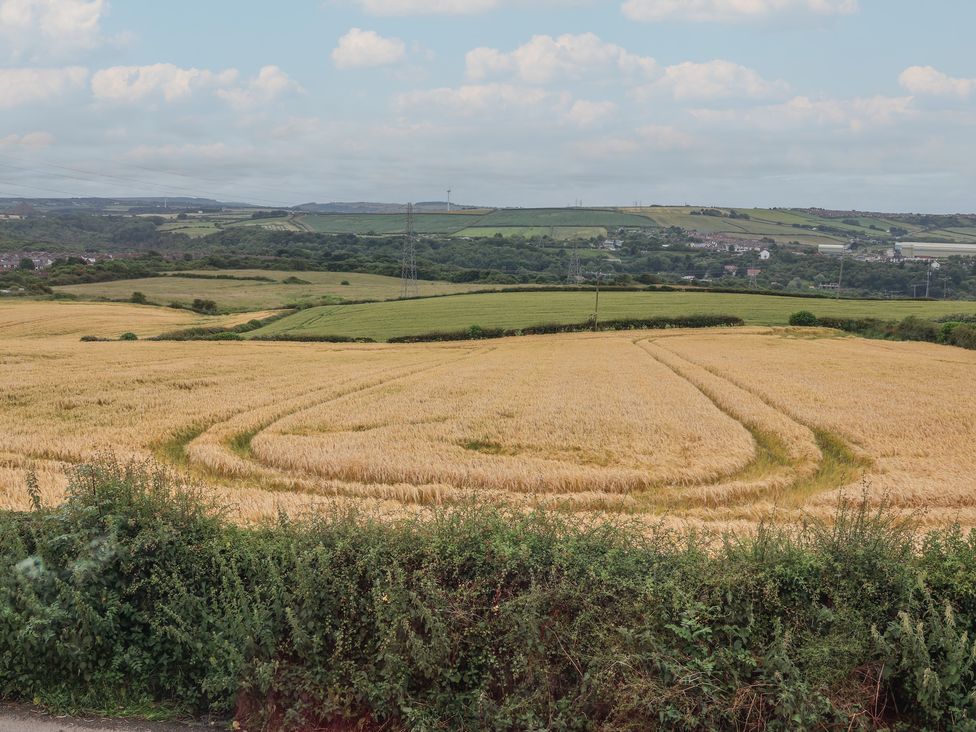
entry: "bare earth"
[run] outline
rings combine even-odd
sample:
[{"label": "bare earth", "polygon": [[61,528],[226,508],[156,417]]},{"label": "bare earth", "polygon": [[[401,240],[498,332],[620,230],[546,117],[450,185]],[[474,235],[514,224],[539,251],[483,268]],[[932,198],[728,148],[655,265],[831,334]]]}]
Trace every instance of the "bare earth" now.
[{"label": "bare earth", "polygon": [[183,724],[146,722],[127,720],[110,720],[95,718],[57,717],[46,714],[28,706],[0,704],[0,732],[60,732],[70,730],[86,730],[90,732],[185,732],[189,730],[222,729],[223,725],[208,725],[201,722]]}]

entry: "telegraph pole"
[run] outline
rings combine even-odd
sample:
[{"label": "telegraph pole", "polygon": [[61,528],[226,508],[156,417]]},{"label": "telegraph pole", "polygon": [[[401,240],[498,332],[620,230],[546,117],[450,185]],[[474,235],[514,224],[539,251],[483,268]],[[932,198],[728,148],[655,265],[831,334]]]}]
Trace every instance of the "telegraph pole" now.
[{"label": "telegraph pole", "polygon": [[926,283],[925,298],[929,300],[930,294],[931,274],[932,270],[931,266],[927,268],[927,278]]},{"label": "telegraph pole", "polygon": [[836,299],[840,299],[841,292],[843,281],[843,277],[845,257],[841,255],[840,271],[839,275],[837,291]]},{"label": "telegraph pole", "polygon": [[593,319],[593,328],[594,332],[597,332],[599,327],[599,312],[600,290],[600,281],[602,276],[602,272],[597,272],[596,277],[595,305]]}]

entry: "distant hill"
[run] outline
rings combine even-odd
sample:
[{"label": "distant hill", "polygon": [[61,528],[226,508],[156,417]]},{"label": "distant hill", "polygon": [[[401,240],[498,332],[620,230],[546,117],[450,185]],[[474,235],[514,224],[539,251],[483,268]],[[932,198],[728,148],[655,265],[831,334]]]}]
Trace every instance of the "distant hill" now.
[{"label": "distant hill", "polygon": [[[308,213],[331,214],[390,214],[405,213],[408,204],[371,202],[332,202],[330,203],[308,203],[293,207],[297,210]],[[448,210],[448,203],[444,201],[434,201],[432,202],[419,202],[414,204],[414,209],[419,213],[444,212]],[[475,210],[483,207],[450,203],[451,210]]]},{"label": "distant hill", "polygon": [[129,197],[122,198],[82,197],[80,198],[0,198],[0,212],[10,212],[25,206],[42,213],[65,212],[91,213],[114,212],[147,212],[190,209],[203,210],[242,209],[261,208],[252,204],[233,202],[224,202],[213,199],[197,197]]}]

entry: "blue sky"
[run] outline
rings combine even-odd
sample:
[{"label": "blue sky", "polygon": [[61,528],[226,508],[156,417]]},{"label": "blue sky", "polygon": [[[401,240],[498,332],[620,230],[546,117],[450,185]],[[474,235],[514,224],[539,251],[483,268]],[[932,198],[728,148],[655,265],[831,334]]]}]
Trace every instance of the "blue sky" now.
[{"label": "blue sky", "polygon": [[957,0],[455,0],[293,0],[287,3],[170,0],[165,3],[113,0],[0,0],[0,196],[83,195],[199,195],[280,205],[332,200],[437,200],[450,185],[457,201],[483,205],[683,203],[747,206],[817,206],[871,210],[974,211],[976,61],[963,34],[976,23],[976,4]]}]

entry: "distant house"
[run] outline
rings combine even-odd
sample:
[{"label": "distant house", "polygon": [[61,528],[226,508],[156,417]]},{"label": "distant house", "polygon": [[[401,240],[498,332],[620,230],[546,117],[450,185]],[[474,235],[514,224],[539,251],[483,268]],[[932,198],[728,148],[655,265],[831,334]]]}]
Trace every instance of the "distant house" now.
[{"label": "distant house", "polygon": [[771,257],[771,253],[767,250],[762,250],[759,256],[762,261],[768,261]]},{"label": "distant house", "polygon": [[762,274],[763,270],[758,268],[748,268],[747,271],[747,276],[751,278],[757,277]]},{"label": "distant house", "polygon": [[724,270],[728,275],[734,276],[737,274],[738,268],[736,265],[725,265]]}]

